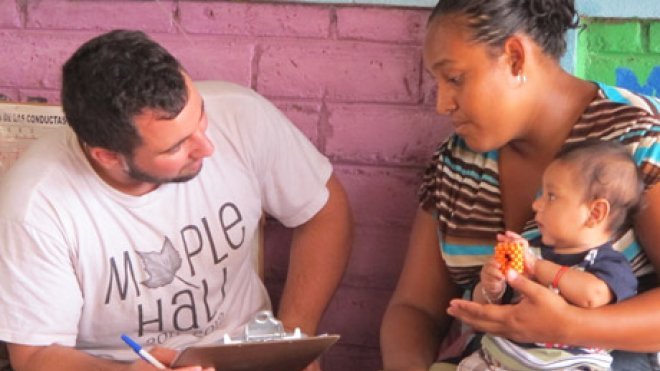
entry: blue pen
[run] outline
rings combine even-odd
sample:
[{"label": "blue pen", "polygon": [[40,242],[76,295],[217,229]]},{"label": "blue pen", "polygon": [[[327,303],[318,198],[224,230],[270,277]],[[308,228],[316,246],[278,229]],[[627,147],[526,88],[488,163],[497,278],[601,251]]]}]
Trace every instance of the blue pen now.
[{"label": "blue pen", "polygon": [[121,334],[121,339],[128,345],[144,360],[150,364],[158,369],[164,370],[167,369],[164,365],[145,350],[137,343],[125,334]]}]

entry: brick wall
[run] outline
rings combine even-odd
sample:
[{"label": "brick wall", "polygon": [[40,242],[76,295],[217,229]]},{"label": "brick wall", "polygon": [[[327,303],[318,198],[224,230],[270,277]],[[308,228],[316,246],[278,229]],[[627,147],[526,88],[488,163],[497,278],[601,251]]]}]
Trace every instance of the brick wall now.
[{"label": "brick wall", "polygon": [[579,34],[577,54],[578,59],[576,71],[577,75],[592,80],[601,81],[608,84],[620,86],[652,96],[660,96],[660,20],[587,18],[583,20],[587,27]]},{"label": "brick wall", "polygon": [[[423,71],[421,59],[421,42],[428,10],[386,7],[288,4],[280,1],[271,3],[242,1],[130,1],[0,0],[0,95],[15,101],[42,100],[58,102],[59,67],[81,43],[102,32],[116,28],[143,29],[177,56],[195,79],[222,79],[253,88],[275,102],[332,161],[339,177],[347,189],[357,224],[354,252],[342,284],[327,312],[319,330],[341,333],[342,339],[323,360],[325,371],[375,370],[380,367],[378,332],[381,318],[401,268],[410,224],[416,208],[415,192],[420,178],[420,170],[435,146],[447,136],[451,126],[433,108],[433,83]],[[275,303],[279,297],[286,272],[290,234],[275,222],[269,220],[266,241],[266,281]]]}]

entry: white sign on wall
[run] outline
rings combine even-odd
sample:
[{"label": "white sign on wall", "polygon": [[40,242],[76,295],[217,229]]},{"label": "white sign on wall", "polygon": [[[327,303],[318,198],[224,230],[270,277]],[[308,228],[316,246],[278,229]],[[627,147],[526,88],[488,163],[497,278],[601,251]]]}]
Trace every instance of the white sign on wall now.
[{"label": "white sign on wall", "polygon": [[66,124],[66,119],[61,107],[57,105],[24,104],[10,103],[4,103],[0,102],[0,178],[34,140],[53,130],[62,129]]}]

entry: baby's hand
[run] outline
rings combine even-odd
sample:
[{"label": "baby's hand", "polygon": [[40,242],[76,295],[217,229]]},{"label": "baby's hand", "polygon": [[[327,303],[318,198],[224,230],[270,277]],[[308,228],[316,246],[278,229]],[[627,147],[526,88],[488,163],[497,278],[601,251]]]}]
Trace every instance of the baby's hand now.
[{"label": "baby's hand", "polygon": [[497,241],[500,242],[519,242],[524,243],[526,247],[528,244],[527,240],[520,235],[514,232],[510,231],[507,231],[503,234],[498,234],[497,237]]},{"label": "baby's hand", "polygon": [[498,234],[497,240],[501,242],[518,242],[524,246],[524,263],[525,273],[531,277],[535,277],[535,265],[538,258],[531,252],[528,241],[526,239],[512,231],[506,231],[505,234]]},{"label": "baby's hand", "polygon": [[526,245],[524,256],[524,259],[525,271],[529,277],[534,278],[535,276],[535,266],[538,259],[531,251],[528,245]]},{"label": "baby's hand", "polygon": [[502,273],[505,274],[508,269],[514,269],[520,273],[533,272],[534,264],[536,260],[529,250],[529,245],[527,240],[521,236],[508,230],[505,234],[498,234],[497,239],[498,243],[495,247],[494,256],[500,263]]},{"label": "baby's hand", "polygon": [[480,276],[482,286],[486,294],[491,298],[496,298],[501,297],[501,295],[505,289],[506,284],[504,275],[502,273],[500,265],[494,257],[491,257],[482,268]]}]

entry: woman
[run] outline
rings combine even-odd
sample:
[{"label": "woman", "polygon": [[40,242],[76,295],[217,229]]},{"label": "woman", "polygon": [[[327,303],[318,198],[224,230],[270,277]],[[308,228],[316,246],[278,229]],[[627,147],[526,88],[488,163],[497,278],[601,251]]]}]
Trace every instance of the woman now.
[{"label": "woman", "polygon": [[[442,348],[459,358],[472,351],[479,341],[468,331],[449,331],[453,316],[479,330],[520,341],[549,342],[641,352],[660,351],[660,289],[654,289],[660,269],[660,189],[658,185],[660,156],[658,102],[636,96],[628,92],[581,80],[563,71],[558,60],[567,47],[563,35],[578,24],[572,0],[441,0],[431,14],[424,46],[424,62],[438,84],[437,111],[450,117],[455,127],[455,134],[440,147],[426,173],[420,192],[420,206],[413,225],[406,261],[397,287],[384,317],[381,332],[381,345],[385,370],[427,370],[437,358],[441,341],[445,341]],[[557,152],[566,145],[594,138],[622,141],[632,153],[644,174],[646,207],[629,232],[613,239],[614,246],[630,259],[644,293],[623,303],[586,310],[572,306],[545,288],[512,273],[507,277],[511,286],[527,296],[520,304],[509,306],[484,305],[456,299],[460,297],[469,299],[481,267],[490,255],[498,233],[509,230],[532,237],[539,234],[531,205],[540,189],[542,173]],[[645,364],[640,369],[651,369],[650,358],[641,353],[633,359]],[[615,369],[624,361],[626,371],[634,369],[629,358],[625,361],[615,356]]]}]

